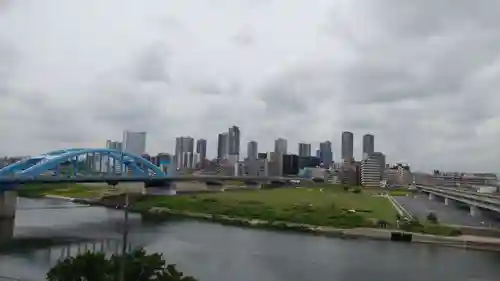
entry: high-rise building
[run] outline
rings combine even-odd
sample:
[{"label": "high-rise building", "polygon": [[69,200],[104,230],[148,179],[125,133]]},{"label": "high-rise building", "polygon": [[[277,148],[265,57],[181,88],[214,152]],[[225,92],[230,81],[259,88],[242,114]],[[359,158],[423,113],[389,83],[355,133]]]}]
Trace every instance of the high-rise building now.
[{"label": "high-rise building", "polygon": [[299,155],[285,154],[282,156],[283,167],[282,168],[283,170],[282,174],[285,175],[297,175],[299,172]]},{"label": "high-rise building", "polygon": [[323,167],[328,169],[329,168],[331,167],[333,160],[333,158],[332,145],[330,141],[327,141],[320,143],[320,159],[323,164]]},{"label": "high-rise building", "polygon": [[201,164],[202,168],[203,167],[206,159],[207,149],[207,141],[204,139],[198,139],[196,145],[196,152],[199,156],[199,160]]},{"label": "high-rise building", "polygon": [[122,149],[122,142],[117,141],[107,140],[106,144],[106,148],[111,149],[115,149],[121,151]]},{"label": "high-rise building", "polygon": [[187,163],[188,159],[191,156],[185,156],[188,155],[192,155],[194,151],[194,139],[191,137],[177,137],[176,140],[175,154],[176,166],[179,169],[185,168]]},{"label": "high-rise building", "polygon": [[146,132],[140,132],[125,131],[123,132],[122,149],[123,151],[138,155],[142,155],[146,153]]},{"label": "high-rise building", "polygon": [[[124,168],[124,165],[117,159],[110,157],[106,155],[101,155],[102,161],[103,162],[105,167],[114,167],[114,173],[119,175]],[[106,143],[106,148],[111,149],[122,151],[122,142],[117,141],[107,140]]]},{"label": "high-rise building", "polygon": [[307,143],[299,143],[298,146],[298,156],[301,157],[307,157],[311,156],[311,144]]},{"label": "high-rise building", "polygon": [[275,154],[280,154],[282,155],[287,153],[287,140],[282,138],[279,138],[275,140],[275,146],[274,150]]},{"label": "high-rise building", "polygon": [[344,131],[343,133],[342,131],[341,148],[341,156],[343,161],[345,162],[349,162],[353,161],[354,157],[353,156],[353,150],[354,136],[352,132]]},{"label": "high-rise building", "polygon": [[247,159],[250,160],[256,160],[258,157],[258,143],[255,141],[250,141],[249,143],[248,141],[247,152]]},{"label": "high-rise building", "polygon": [[369,155],[372,155],[370,154],[374,153],[374,135],[370,134],[365,134],[363,137],[363,144],[362,142],[363,152],[362,159],[364,160],[368,159]]},{"label": "high-rise building", "polygon": [[375,187],[380,186],[380,181],[384,180],[385,162],[386,162],[384,153],[379,152],[374,152],[369,155],[367,159],[361,162],[361,184],[364,186],[371,186]]},{"label": "high-rise building", "polygon": [[239,127],[235,126],[233,126],[229,128],[228,135],[228,154],[231,155],[238,155],[239,157],[240,151],[240,131]]},{"label": "high-rise building", "polygon": [[217,151],[217,159],[220,161],[226,159],[228,154],[229,136],[229,134],[225,132],[224,133],[220,133],[218,136]]}]

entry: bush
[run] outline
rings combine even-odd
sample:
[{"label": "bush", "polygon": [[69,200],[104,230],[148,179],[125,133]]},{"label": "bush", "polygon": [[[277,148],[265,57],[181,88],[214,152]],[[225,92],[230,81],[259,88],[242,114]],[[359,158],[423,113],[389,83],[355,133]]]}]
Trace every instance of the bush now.
[{"label": "bush", "polygon": [[436,213],[430,212],[427,216],[427,220],[430,222],[435,224],[438,223],[438,219],[436,215],[434,214]]},{"label": "bush", "polygon": [[363,191],[359,188],[355,188],[353,191],[353,193],[354,193],[358,194],[362,192]]},{"label": "bush", "polygon": [[141,248],[123,256],[119,255],[114,255],[108,258],[103,254],[87,252],[74,257],[69,257],[58,262],[47,274],[47,281],[70,281],[74,280],[91,281],[114,281],[119,280],[121,266],[124,257],[125,267],[125,280],[150,281],[197,281],[193,277],[185,276],[180,272],[176,270],[175,265],[167,265],[161,254],[153,254],[149,255]]}]

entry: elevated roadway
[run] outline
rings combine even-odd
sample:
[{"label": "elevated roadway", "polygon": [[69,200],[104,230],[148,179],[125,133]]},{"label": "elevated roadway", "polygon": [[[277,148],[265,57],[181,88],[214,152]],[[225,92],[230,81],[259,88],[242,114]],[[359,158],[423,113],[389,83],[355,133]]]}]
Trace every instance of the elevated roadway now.
[{"label": "elevated roadway", "polygon": [[433,200],[437,196],[444,198],[445,205],[448,205],[454,201],[460,202],[466,204],[470,207],[470,212],[472,216],[480,215],[481,209],[483,209],[498,213],[500,213],[500,197],[495,196],[490,194],[484,194],[471,191],[460,190],[451,188],[433,187],[429,186],[417,185],[418,189],[429,194],[429,199]]}]

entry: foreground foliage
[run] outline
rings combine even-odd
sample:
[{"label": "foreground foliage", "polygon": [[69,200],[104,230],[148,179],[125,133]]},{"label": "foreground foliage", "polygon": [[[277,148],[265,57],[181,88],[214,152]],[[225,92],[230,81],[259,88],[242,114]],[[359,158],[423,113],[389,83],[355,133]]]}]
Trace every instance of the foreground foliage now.
[{"label": "foreground foliage", "polygon": [[[47,281],[118,281],[120,277],[120,271],[123,259],[122,255],[114,255],[109,258],[102,253],[95,253],[88,252],[74,257],[69,257],[61,261],[47,273]],[[196,281],[194,277],[185,276],[180,272],[176,270],[175,265],[167,265],[161,254],[147,254],[142,248],[126,254],[124,261],[125,263],[125,280],[144,281]]]}]

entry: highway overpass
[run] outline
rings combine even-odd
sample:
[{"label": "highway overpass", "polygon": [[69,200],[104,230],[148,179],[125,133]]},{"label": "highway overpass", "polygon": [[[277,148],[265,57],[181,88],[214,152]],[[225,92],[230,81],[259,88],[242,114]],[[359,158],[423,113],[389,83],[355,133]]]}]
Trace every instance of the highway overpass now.
[{"label": "highway overpass", "polygon": [[500,197],[489,194],[483,194],[471,191],[468,191],[450,188],[434,187],[430,186],[418,185],[416,187],[420,190],[424,192],[429,194],[429,199],[431,200],[435,199],[436,196],[444,198],[445,205],[449,205],[455,201],[463,203],[468,205],[470,209],[470,214],[473,216],[481,216],[481,210],[488,210],[493,212],[500,213]]}]

